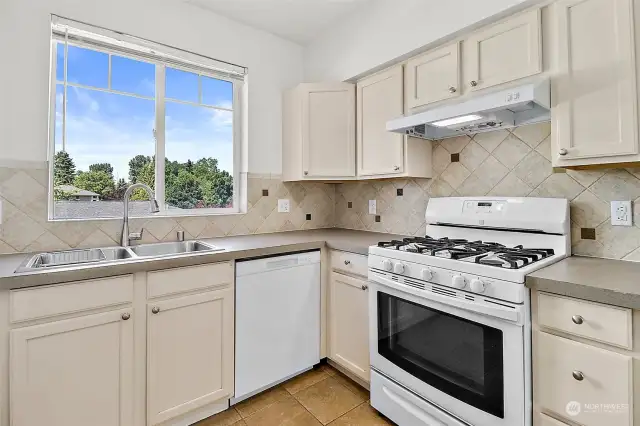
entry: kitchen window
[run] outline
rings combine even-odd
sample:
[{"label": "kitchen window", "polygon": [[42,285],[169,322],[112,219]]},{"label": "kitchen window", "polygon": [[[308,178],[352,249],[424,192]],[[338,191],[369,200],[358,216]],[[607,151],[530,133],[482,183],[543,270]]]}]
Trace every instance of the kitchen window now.
[{"label": "kitchen window", "polygon": [[[240,100],[246,72],[244,68],[109,31],[54,17],[52,27],[50,158],[50,219],[56,220],[119,217],[123,215],[123,194],[132,183],[144,183],[153,188],[163,215],[225,214],[239,212],[240,196],[239,174],[242,119]],[[131,195],[130,216],[144,216],[150,213],[147,194],[140,189]]]}]

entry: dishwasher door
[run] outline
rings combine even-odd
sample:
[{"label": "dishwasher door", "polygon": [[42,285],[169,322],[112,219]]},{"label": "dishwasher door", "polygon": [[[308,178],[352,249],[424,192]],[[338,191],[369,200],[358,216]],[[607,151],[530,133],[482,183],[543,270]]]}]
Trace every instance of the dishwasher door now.
[{"label": "dishwasher door", "polygon": [[236,403],[310,368],[320,362],[320,251],[236,262],[236,334],[235,397],[231,402]]}]

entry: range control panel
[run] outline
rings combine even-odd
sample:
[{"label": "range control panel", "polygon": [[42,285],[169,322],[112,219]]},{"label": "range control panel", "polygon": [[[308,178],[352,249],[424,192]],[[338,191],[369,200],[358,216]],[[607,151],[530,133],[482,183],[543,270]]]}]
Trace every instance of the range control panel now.
[{"label": "range control panel", "polygon": [[463,214],[504,214],[507,209],[508,203],[504,201],[498,201],[484,200],[480,201],[476,200],[465,200],[463,204]]}]

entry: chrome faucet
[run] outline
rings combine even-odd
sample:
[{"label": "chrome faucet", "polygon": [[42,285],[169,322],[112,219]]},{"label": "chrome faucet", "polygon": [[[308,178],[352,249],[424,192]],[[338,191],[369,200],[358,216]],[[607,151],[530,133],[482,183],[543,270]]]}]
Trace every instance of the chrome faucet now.
[{"label": "chrome faucet", "polygon": [[129,247],[130,243],[130,240],[137,240],[141,239],[143,230],[139,233],[129,233],[128,215],[129,205],[129,199],[133,191],[138,188],[143,189],[147,192],[150,201],[151,213],[155,213],[159,212],[159,207],[153,191],[150,187],[145,184],[139,183],[135,183],[128,187],[124,195],[124,207],[123,226],[121,238],[121,247]]}]

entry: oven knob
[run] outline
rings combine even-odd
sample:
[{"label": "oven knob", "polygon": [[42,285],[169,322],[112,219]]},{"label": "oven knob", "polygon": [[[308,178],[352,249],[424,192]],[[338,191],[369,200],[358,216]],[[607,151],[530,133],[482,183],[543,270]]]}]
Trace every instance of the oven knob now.
[{"label": "oven knob", "polygon": [[421,270],[421,278],[428,281],[432,279],[433,277],[433,272],[431,269],[427,268]]},{"label": "oven knob", "polygon": [[486,284],[482,281],[478,279],[475,279],[470,282],[470,289],[474,292],[478,293],[482,293],[484,292],[486,288]]},{"label": "oven knob", "polygon": [[463,289],[466,285],[466,281],[464,277],[459,275],[454,275],[452,278],[452,283],[453,287],[460,289]]},{"label": "oven knob", "polygon": [[385,260],[382,261],[382,268],[387,271],[392,271],[393,267],[393,266],[390,260],[385,259]]},{"label": "oven knob", "polygon": [[405,268],[404,264],[400,263],[396,263],[394,266],[394,273],[399,274],[400,274],[404,273],[405,269]]}]

